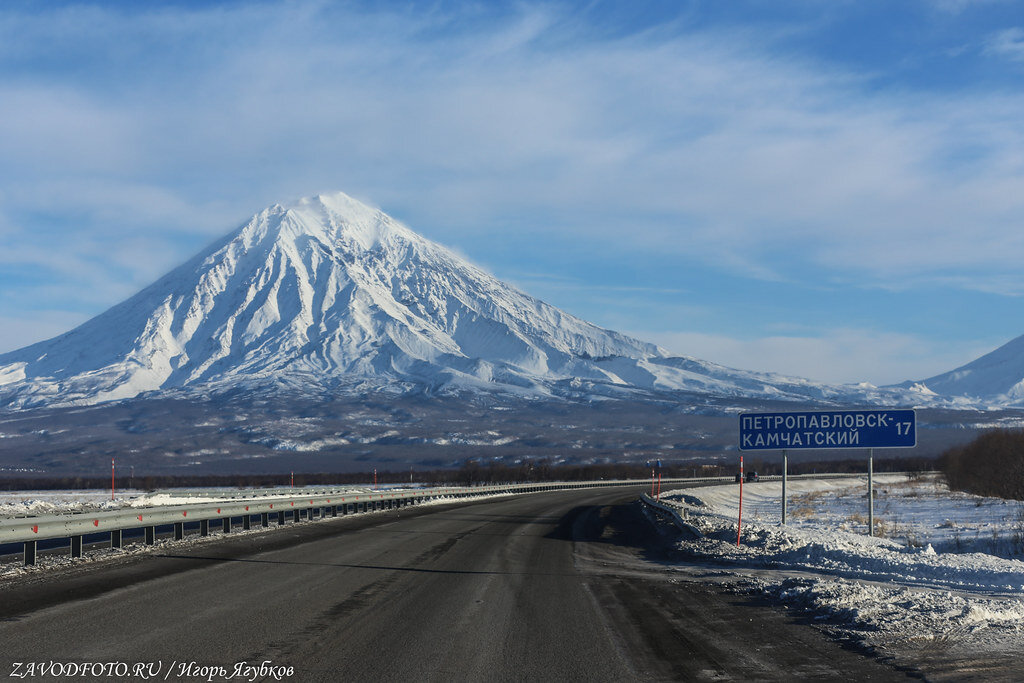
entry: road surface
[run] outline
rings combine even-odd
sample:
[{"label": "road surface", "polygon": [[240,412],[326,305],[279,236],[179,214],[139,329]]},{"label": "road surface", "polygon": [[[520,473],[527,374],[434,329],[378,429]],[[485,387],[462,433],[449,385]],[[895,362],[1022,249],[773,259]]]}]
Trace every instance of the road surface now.
[{"label": "road surface", "polygon": [[597,489],[489,499],[469,504],[416,508],[307,523],[90,567],[82,566],[0,587],[0,674],[39,672],[38,663],[108,663],[160,665],[159,680],[223,680],[248,680],[239,662],[290,668],[292,681],[384,680],[422,681],[841,680],[872,681],[905,680],[908,675],[843,646],[779,609],[708,583],[675,575],[660,564],[656,535],[640,514],[634,490]]}]

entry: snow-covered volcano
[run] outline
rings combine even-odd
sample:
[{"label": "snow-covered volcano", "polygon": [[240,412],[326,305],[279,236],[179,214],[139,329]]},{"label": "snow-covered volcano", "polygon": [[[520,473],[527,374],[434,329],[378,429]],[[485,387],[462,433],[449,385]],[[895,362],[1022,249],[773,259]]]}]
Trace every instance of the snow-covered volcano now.
[{"label": "snow-covered volcano", "polygon": [[940,395],[962,397],[966,400],[989,405],[1024,405],[1024,336],[1021,336],[963,366],[912,385]]},{"label": "snow-covered volcano", "polygon": [[546,394],[573,392],[608,394],[679,390],[743,397],[817,399],[836,397],[844,392],[803,380],[735,370],[688,358],[671,357],[657,346],[597,327],[523,293],[381,213],[339,192],[266,208],[237,231],[130,298],[64,335],[0,356],[0,407],[87,404],[132,397],[155,390],[204,391],[237,389],[339,391],[370,383],[375,387],[489,389]]}]

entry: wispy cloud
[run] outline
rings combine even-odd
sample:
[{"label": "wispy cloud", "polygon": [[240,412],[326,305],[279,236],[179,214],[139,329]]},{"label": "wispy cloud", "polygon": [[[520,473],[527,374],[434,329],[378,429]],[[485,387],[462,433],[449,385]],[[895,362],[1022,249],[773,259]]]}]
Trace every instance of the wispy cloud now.
[{"label": "wispy cloud", "polygon": [[[452,16],[341,10],[323,4],[122,13],[88,9],[89,26],[69,27],[68,9],[51,28],[40,16],[21,19],[49,50],[58,34],[69,56],[96,46],[106,34],[125,42],[91,59],[82,74],[68,64],[45,80],[0,83],[4,183],[30,184],[34,190],[4,199],[26,212],[45,201],[53,212],[76,212],[86,195],[102,199],[141,229],[224,231],[230,226],[197,218],[198,210],[221,197],[237,219],[271,201],[334,187],[362,192],[383,205],[416,206],[413,216],[457,234],[515,212],[515,228],[543,233],[551,220],[614,248],[676,250],[688,258],[718,262],[771,277],[779,270],[779,251],[797,265],[858,270],[880,280],[962,269],[972,277],[1016,267],[1024,253],[1017,229],[1023,213],[1020,119],[1021,97],[1003,95],[961,100],[928,95],[909,97],[870,93],[856,75],[780,56],[746,34],[725,32],[653,33],[615,38],[587,35],[565,10],[524,5],[510,16],[478,20],[471,31],[452,31]],[[165,49],[147,55],[148,68],[123,68],[114,60],[153,41]],[[1021,36],[1009,30],[997,42],[1005,52],[1019,45]],[[181,53],[195,53],[177,73],[173,64]],[[31,59],[45,59],[41,51],[21,43]],[[575,40],[556,40],[569,25]],[[90,191],[61,191],[77,184]]]},{"label": "wispy cloud", "polygon": [[[1014,293],[1024,252],[1024,125],[1024,96],[1005,89],[961,91],[877,85],[875,72],[786,49],[786,35],[809,27],[700,23],[684,13],[634,30],[609,30],[569,3],[414,7],[295,2],[180,6],[118,5],[25,6],[0,11],[0,248],[0,262],[29,264],[54,276],[22,305],[5,299],[0,316],[51,304],[42,287],[110,294],[139,287],[269,203],[336,188],[364,197],[434,238],[453,246],[514,233],[501,255],[475,254],[496,270],[523,272],[531,249],[553,238],[609,260],[649,255],[761,280],[815,283],[825,280],[877,287],[949,286]],[[664,284],[605,282],[598,267],[585,286],[621,303],[607,318],[627,321],[638,293],[672,293]],[[988,52],[1016,60],[1024,40],[1019,28],[991,35]],[[949,0],[942,11],[968,13],[974,3]],[[893,342],[889,350],[914,367],[912,358]],[[546,289],[573,287],[572,282],[547,282]]]},{"label": "wispy cloud", "polygon": [[997,347],[998,342],[973,340],[967,342],[945,343],[906,334],[854,329],[820,330],[818,334],[791,334],[744,339],[722,335],[687,332],[634,333],[637,337],[652,341],[672,352],[696,357],[739,369],[751,368],[793,376],[801,376],[828,383],[851,383],[870,382],[878,386],[928,378],[962,365]]},{"label": "wispy cloud", "polygon": [[998,32],[992,36],[986,45],[986,51],[991,54],[1007,58],[1016,61],[1024,61],[1024,30],[1018,27],[1014,27]]}]

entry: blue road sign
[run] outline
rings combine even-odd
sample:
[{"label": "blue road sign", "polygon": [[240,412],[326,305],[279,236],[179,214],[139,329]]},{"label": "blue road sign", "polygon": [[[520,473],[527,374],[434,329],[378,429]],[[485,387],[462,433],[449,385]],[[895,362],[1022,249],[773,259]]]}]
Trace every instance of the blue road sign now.
[{"label": "blue road sign", "polygon": [[865,448],[908,448],[916,446],[916,414],[914,410],[877,409],[873,410],[851,410],[768,413],[741,413],[740,418],[740,450],[826,449]]}]

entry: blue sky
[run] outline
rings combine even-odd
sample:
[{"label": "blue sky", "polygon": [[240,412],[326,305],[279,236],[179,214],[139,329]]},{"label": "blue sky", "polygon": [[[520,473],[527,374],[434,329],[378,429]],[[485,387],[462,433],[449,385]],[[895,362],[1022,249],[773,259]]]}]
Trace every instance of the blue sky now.
[{"label": "blue sky", "polygon": [[1024,88],[1024,3],[993,0],[874,2],[765,1],[761,2],[350,2],[4,3],[0,10],[0,353],[58,334],[124,299],[267,205],[339,189],[376,206],[528,292],[598,324],[652,340],[673,351],[746,369],[781,372],[826,381],[888,383],[927,377],[960,365],[1024,332]]}]

